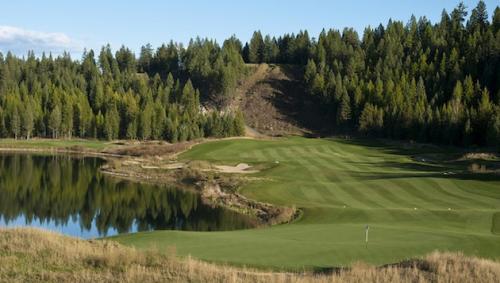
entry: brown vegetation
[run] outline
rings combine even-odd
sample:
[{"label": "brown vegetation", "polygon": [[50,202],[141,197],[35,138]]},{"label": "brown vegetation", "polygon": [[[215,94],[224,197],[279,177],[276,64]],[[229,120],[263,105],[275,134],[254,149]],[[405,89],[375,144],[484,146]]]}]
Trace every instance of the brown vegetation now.
[{"label": "brown vegetation", "polygon": [[303,92],[302,84],[298,81],[300,69],[296,67],[280,65],[276,65],[260,64],[249,78],[237,88],[236,102],[232,104],[239,104],[239,107],[243,112],[247,126],[247,131],[250,136],[258,137],[263,136],[279,136],[309,132],[303,124],[303,120],[310,120],[310,116],[316,112],[312,111],[303,111],[303,99],[298,99]]},{"label": "brown vegetation", "polygon": [[488,260],[465,256],[458,253],[433,253],[421,259],[383,267],[376,267],[360,263],[355,264],[350,268],[336,270],[330,274],[298,273],[264,271],[211,264],[190,258],[179,258],[175,256],[175,250],[165,251],[140,251],[109,241],[91,240],[87,241],[64,236],[54,233],[40,230],[23,228],[24,229],[0,229],[0,282],[181,282],[497,282],[500,277],[500,263]]},{"label": "brown vegetation", "polygon": [[490,169],[489,171],[484,164],[472,163],[473,164],[469,165],[468,170],[473,173],[490,173]]},{"label": "brown vegetation", "polygon": [[[238,212],[256,217],[260,222],[258,226],[279,224],[291,222],[299,216],[300,211],[293,207],[278,206],[253,200],[246,197],[236,192],[234,188],[239,185],[231,184],[233,185],[227,183],[234,180],[221,180],[218,182],[214,180],[203,183],[202,198],[211,204],[220,205]],[[227,186],[229,188],[222,189],[220,188]]]},{"label": "brown vegetation", "polygon": [[498,157],[495,155],[497,154],[485,152],[470,152],[472,153],[467,153],[465,154],[460,158],[457,160],[493,160]]},{"label": "brown vegetation", "polygon": [[148,157],[157,156],[171,156],[177,153],[182,152],[190,148],[195,142],[192,141],[188,142],[181,142],[172,144],[167,142],[159,141],[152,141],[148,142],[142,142],[135,144],[128,145],[124,145],[103,150],[102,152],[116,155],[131,156],[137,157],[138,156]]}]

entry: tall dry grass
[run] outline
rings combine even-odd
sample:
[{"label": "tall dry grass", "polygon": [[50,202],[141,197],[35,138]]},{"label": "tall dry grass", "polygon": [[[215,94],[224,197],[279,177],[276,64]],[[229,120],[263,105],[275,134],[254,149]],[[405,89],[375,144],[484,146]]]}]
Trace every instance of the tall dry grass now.
[{"label": "tall dry grass", "polygon": [[384,267],[376,267],[360,263],[354,264],[351,268],[328,274],[295,273],[273,272],[217,265],[189,258],[179,259],[173,252],[161,253],[135,250],[110,241],[88,241],[71,238],[50,232],[33,229],[21,228],[17,229],[0,229],[0,281],[5,282],[176,282],[500,282],[500,263],[488,260],[465,256],[457,253],[433,253],[422,259]]}]

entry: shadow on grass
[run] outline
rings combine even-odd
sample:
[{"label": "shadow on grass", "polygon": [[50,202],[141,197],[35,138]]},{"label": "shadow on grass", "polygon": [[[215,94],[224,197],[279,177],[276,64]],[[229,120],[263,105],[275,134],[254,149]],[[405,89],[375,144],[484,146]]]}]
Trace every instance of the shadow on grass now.
[{"label": "shadow on grass", "polygon": [[[398,162],[394,161],[372,162],[351,162],[349,161],[345,163],[351,164],[355,166],[381,167],[387,168],[398,169],[409,171],[433,172],[435,173],[442,172],[446,170],[451,170],[451,168],[440,165],[435,164],[431,164],[411,162]],[[453,168],[456,169],[458,168]]]},{"label": "shadow on grass", "polygon": [[[391,173],[377,172],[350,172],[350,174],[365,180],[370,180],[394,178],[431,177],[442,178],[468,180],[493,181],[500,181],[500,175],[494,172],[476,173],[470,172],[468,168],[476,160],[459,160],[458,158],[466,152],[465,149],[448,146],[439,146],[428,144],[406,144],[399,142],[365,139],[360,138],[352,139],[336,139],[330,138],[329,140],[346,145],[359,146],[374,149],[383,153],[412,159],[414,161],[403,162],[393,161],[371,162],[360,162],[346,161],[352,165],[379,168],[388,168],[402,171],[401,173],[395,172]],[[492,169],[500,168],[500,162],[492,160],[479,161]],[[427,159],[414,158],[424,154]],[[434,156],[438,158],[431,158]]]},{"label": "shadow on grass", "polygon": [[350,175],[365,181],[375,180],[392,179],[418,178],[438,178],[454,180],[465,180],[488,181],[500,181],[500,177],[498,175],[485,173],[484,174],[464,173],[458,173],[450,174],[447,172],[440,173],[438,172],[434,173],[428,172],[430,173],[370,173],[350,172]]}]

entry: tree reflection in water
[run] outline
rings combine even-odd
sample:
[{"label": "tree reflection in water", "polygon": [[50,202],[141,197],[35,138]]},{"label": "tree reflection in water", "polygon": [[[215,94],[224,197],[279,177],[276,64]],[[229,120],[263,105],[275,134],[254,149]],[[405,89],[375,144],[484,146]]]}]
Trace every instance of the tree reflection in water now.
[{"label": "tree reflection in water", "polygon": [[67,225],[78,225],[82,231],[96,230],[99,236],[107,235],[110,230],[120,233],[166,229],[206,231],[232,230],[254,227],[255,221],[251,218],[220,207],[213,207],[203,204],[198,194],[173,187],[150,185],[115,179],[100,173],[98,169],[103,161],[97,158],[87,158],[59,155],[50,156],[21,154],[1,154],[0,159],[0,219],[6,226],[22,217],[27,226],[36,221],[43,223],[55,223],[55,227]]}]

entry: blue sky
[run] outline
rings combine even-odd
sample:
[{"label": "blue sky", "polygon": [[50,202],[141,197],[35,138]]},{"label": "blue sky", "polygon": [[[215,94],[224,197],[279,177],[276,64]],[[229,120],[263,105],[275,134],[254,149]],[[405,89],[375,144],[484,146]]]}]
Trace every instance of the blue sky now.
[{"label": "blue sky", "polygon": [[[243,41],[247,41],[255,30],[260,29],[264,34],[279,35],[306,29],[315,37],[323,28],[336,28],[353,27],[361,33],[366,25],[376,26],[380,23],[387,23],[389,18],[407,22],[411,15],[425,16],[434,22],[439,20],[443,7],[449,12],[458,4],[459,0],[392,0],[380,1],[358,0],[331,1],[323,0],[300,0],[200,1],[107,1],[103,0],[69,1],[58,0],[40,1],[15,0],[2,2],[0,22],[0,51],[11,50],[20,55],[24,54],[29,49],[49,51],[56,53],[67,50],[78,57],[84,47],[98,49],[104,44],[110,43],[114,50],[123,44],[135,51],[139,50],[140,46],[149,42],[155,47],[170,40],[186,43],[195,36],[214,38],[219,42],[234,34]],[[494,9],[500,2],[496,0],[486,0],[490,18]],[[477,0],[464,2],[470,10],[476,6]]]}]

